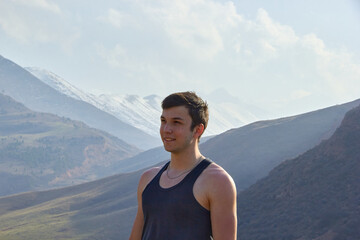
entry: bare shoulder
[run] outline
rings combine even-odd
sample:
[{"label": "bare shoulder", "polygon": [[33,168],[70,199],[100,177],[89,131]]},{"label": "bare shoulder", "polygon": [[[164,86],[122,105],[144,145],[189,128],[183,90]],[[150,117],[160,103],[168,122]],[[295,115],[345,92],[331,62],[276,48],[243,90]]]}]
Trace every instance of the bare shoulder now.
[{"label": "bare shoulder", "polygon": [[150,182],[157,174],[161,169],[164,166],[159,166],[157,167],[153,167],[149,169],[148,169],[142,174],[140,179],[138,188],[141,193]]},{"label": "bare shoulder", "polygon": [[212,163],[209,167],[205,169],[203,179],[206,181],[204,181],[208,187],[207,189],[212,193],[215,195],[226,193],[232,195],[236,195],[236,187],[233,179],[222,167],[215,163]]}]

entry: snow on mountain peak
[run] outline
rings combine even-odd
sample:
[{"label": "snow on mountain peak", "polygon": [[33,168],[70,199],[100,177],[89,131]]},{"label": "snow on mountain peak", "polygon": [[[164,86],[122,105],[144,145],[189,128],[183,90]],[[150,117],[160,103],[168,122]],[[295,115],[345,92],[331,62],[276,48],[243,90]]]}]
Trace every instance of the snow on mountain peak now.
[{"label": "snow on mountain peak", "polygon": [[[159,118],[162,111],[161,107],[162,97],[155,95],[151,95],[144,97],[129,94],[125,95],[111,94],[102,94],[98,96],[84,92],[55,74],[51,72],[38,68],[31,67],[25,69],[45,83],[56,90],[70,97],[87,102],[129,124],[153,136],[158,136],[160,123]],[[242,126],[258,119],[246,106],[223,90],[220,90],[208,96],[210,116],[209,125],[204,135],[206,136],[218,134],[230,129]]]}]

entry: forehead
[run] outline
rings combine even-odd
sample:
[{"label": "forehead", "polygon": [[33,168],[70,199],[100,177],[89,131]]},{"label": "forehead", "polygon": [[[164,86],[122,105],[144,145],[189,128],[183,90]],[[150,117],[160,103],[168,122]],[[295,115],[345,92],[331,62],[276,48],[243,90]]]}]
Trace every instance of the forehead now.
[{"label": "forehead", "polygon": [[172,119],[173,118],[180,118],[185,120],[190,118],[191,119],[189,112],[189,110],[184,106],[175,106],[177,107],[166,108],[168,109],[163,109],[161,117],[166,118]]}]

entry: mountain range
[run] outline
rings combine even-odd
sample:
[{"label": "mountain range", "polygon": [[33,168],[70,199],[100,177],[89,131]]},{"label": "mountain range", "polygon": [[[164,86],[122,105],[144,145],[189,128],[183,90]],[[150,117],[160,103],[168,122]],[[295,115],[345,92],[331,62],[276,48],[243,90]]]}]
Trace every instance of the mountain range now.
[{"label": "mountain range", "polygon": [[238,188],[242,190],[253,184],[259,179],[264,177],[275,167],[285,160],[293,158],[312,148],[332,135],[341,122],[346,112],[352,109],[360,104],[360,99],[355,101],[340,105],[330,107],[307,113],[289,117],[272,120],[254,122],[243,127],[231,130],[210,139],[200,146],[202,152],[207,156],[213,159],[217,162],[233,176]]},{"label": "mountain range", "polygon": [[121,139],[130,144],[134,145],[138,148],[144,150],[159,146],[161,143],[159,139],[148,134],[135,127],[120,120],[114,116],[97,108],[90,103],[75,99],[64,94],[44,83],[26,70],[15,63],[1,56],[0,57],[0,92],[23,104],[30,109],[35,111],[42,112],[52,113],[62,117],[66,117],[75,120],[81,121],[92,127],[105,131]]},{"label": "mountain range", "polygon": [[94,106],[103,111],[113,115],[122,121],[130,125],[138,128],[151,135],[158,137],[159,121],[159,117],[161,114],[161,97],[154,95],[148,96],[144,98],[134,95],[125,95],[125,96],[109,94],[102,94],[98,96],[83,91],[76,87],[57,75],[49,71],[43,69],[31,67],[24,68],[36,77],[59,92],[77,100],[83,101],[93,105]]},{"label": "mountain range", "polygon": [[[347,113],[339,128],[335,131],[327,131],[323,137],[328,136],[329,140],[323,139],[318,145],[295,158],[287,160],[276,167],[270,174],[247,189],[240,190],[238,195],[239,233],[239,239],[287,239],[291,240],[310,239],[316,240],[358,239],[360,235],[357,226],[359,226],[359,202],[360,190],[359,186],[360,126],[360,106]],[[47,239],[51,238],[66,239],[127,239],[129,234],[136,210],[136,186],[143,170],[116,175],[99,180],[71,187],[40,192],[34,192],[0,198],[0,238],[9,239]],[[233,142],[233,138],[225,134],[207,140],[203,145],[211,144],[221,139],[229,144]],[[234,165],[238,172],[232,175],[237,183],[242,178],[239,166]],[[212,145],[215,151],[223,151],[223,146]],[[227,163],[223,158],[216,160],[220,165]],[[272,122],[266,122],[269,129]],[[256,125],[261,128],[266,124]],[[286,120],[278,120],[278,124]],[[315,124],[313,128],[321,126]]]},{"label": "mountain range", "polygon": [[238,195],[239,239],[270,240],[285,239],[339,240],[355,240],[360,239],[360,117],[360,106],[347,113],[341,125],[330,139],[324,141],[319,145],[296,158],[285,162],[274,169],[269,175]]},{"label": "mountain range", "polygon": [[[163,97],[153,95],[142,97],[135,95],[102,94],[97,96],[83,91],[76,87],[57,75],[49,71],[43,69],[31,67],[24,68],[36,77],[57,91],[77,100],[80,100],[89,103],[105,112],[113,115],[122,121],[135,127],[155,137],[159,136],[158,130],[159,128],[159,117],[161,114],[161,102]],[[233,97],[224,90],[219,89],[208,95],[205,96],[209,104],[209,108],[211,113],[211,118],[205,136],[216,135],[230,129],[239,127],[257,120],[265,118],[266,114],[264,110],[251,106],[245,104],[235,97]]]},{"label": "mountain range", "polygon": [[[131,125],[87,100],[69,96],[76,92],[71,85],[52,80],[46,83],[33,73],[0,56],[0,93],[0,112],[0,180],[5,194],[26,191],[30,192],[0,198],[0,239],[127,239],[136,210],[136,185],[144,168],[162,164],[170,157],[155,141],[146,147],[138,140],[142,136],[150,140],[155,138],[150,134]],[[200,146],[202,153],[225,168],[233,177],[238,189],[239,239],[272,239],[319,240],[358,239],[360,191],[359,185],[360,99],[352,102],[294,116],[273,120],[259,121],[201,140]],[[97,117],[89,121],[101,126],[101,119],[114,126],[129,128],[128,134],[138,134],[128,143],[121,127],[116,134],[108,129],[97,130],[87,123],[89,116]],[[136,96],[129,95],[125,101],[147,101]],[[73,186],[44,191],[32,191],[50,187]],[[158,101],[158,97],[152,96],[147,104]],[[232,100],[226,100],[223,106],[231,105]],[[44,113],[53,106],[53,113]],[[83,124],[76,117],[85,119]],[[106,177],[95,181],[90,180]]]},{"label": "mountain range", "polygon": [[23,192],[71,185],[97,179],[110,175],[109,170],[112,174],[112,165],[139,153],[139,149],[103,131],[88,127],[84,123],[57,116],[53,114],[34,112],[7,96],[0,94],[0,180],[0,196]]},{"label": "mountain range", "polygon": [[[295,157],[319,143],[320,141],[329,137],[340,123],[345,113],[352,108],[360,104],[359,99],[357,101],[287,118],[256,122],[240,128],[230,130],[224,133],[212,138],[206,142],[202,139],[200,147],[203,153],[210,158],[220,163],[234,178],[239,189],[244,189],[254,183],[259,179],[267,175],[269,171],[283,161],[287,159]],[[170,158],[170,156],[161,146],[141,153],[119,161],[110,161],[112,165],[100,174],[100,170],[91,178],[81,178],[90,172],[81,174],[80,177],[72,177],[70,182],[63,182],[63,184],[70,185],[86,180],[97,179],[101,176],[105,177],[114,174],[124,172],[135,171],[158,163]],[[28,184],[23,184],[24,188],[19,187],[15,188],[11,191],[5,190],[1,195],[37,189]],[[13,179],[15,175],[9,175],[5,167],[2,173],[9,179]],[[17,172],[16,178],[21,178],[28,179],[28,175]],[[83,159],[83,153],[78,151],[76,159]],[[60,140],[58,143],[54,140],[53,144],[64,144]],[[58,158],[53,153],[53,160]],[[63,159],[63,164],[66,164],[67,159]],[[63,151],[69,151],[65,146]],[[22,180],[22,184],[29,181]]]},{"label": "mountain range", "polygon": [[[340,124],[346,112],[359,105],[360,100],[356,100],[348,103],[294,116],[279,119],[262,121],[255,122],[239,128],[232,129],[211,138],[200,139],[200,148],[202,153],[209,158],[218,163],[233,176],[239,190],[245,189],[267,175],[271,170],[285,160],[296,157],[304,152],[320,143],[323,140],[329,138]],[[118,172],[129,171],[134,171],[157,164],[162,161],[170,158],[170,155],[161,146],[141,153],[135,156],[117,163],[112,168]]]}]

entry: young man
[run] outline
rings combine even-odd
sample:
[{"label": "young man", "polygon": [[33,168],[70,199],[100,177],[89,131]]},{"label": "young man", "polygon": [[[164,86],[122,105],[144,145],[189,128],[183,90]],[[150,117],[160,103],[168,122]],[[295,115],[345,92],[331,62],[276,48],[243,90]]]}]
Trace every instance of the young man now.
[{"label": "young man", "polygon": [[165,98],[162,103],[163,111],[161,117],[160,135],[162,139],[165,150],[171,152],[171,160],[165,166],[152,168],[142,174],[138,187],[138,210],[131,234],[130,240],[206,240],[210,239],[219,240],[235,240],[237,232],[236,199],[236,190],[234,182],[224,169],[215,163],[205,158],[199,151],[199,140],[207,126],[208,118],[208,105],[193,92],[182,92],[172,94]]}]

